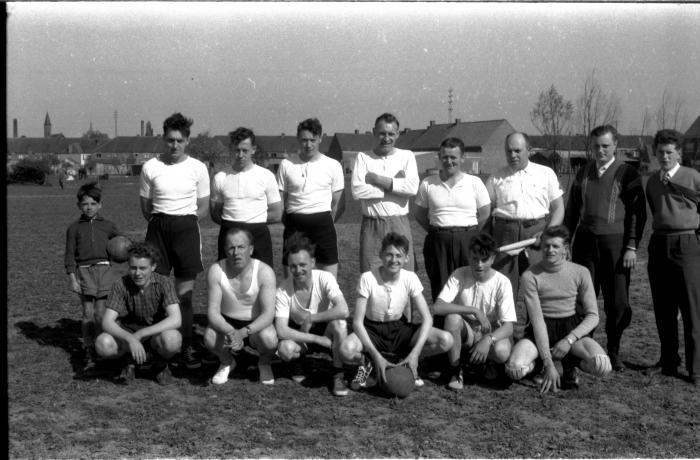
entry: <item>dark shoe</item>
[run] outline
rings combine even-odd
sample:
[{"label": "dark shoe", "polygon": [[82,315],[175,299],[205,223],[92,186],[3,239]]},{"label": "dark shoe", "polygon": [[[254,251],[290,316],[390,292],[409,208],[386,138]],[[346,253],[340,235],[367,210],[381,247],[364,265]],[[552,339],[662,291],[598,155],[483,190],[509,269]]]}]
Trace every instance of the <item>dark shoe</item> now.
[{"label": "dark shoe", "polygon": [[613,352],[609,353],[609,357],[612,367],[613,370],[619,372],[623,371],[627,368],[625,366],[620,358],[618,353],[611,353]]},{"label": "dark shoe", "polygon": [[645,370],[645,375],[650,376],[654,376],[659,375],[675,377],[678,376],[678,371],[677,366],[664,366],[661,362],[657,362],[655,365]]},{"label": "dark shoe", "polygon": [[169,385],[175,382],[174,380],[167,361],[161,371],[157,373],[155,378],[157,382],[161,385]]},{"label": "dark shoe", "polygon": [[694,373],[689,376],[689,380],[691,384],[695,386],[696,389],[700,389],[700,375]]},{"label": "dark shoe", "polygon": [[197,355],[198,355],[197,351],[192,344],[187,344],[183,349],[181,353],[181,360],[185,365],[186,369],[197,369],[201,367],[201,362]]},{"label": "dark shoe", "polygon": [[291,362],[290,363],[290,371],[291,379],[295,382],[301,384],[306,380],[306,375],[304,369],[304,359],[305,358],[301,357]]},{"label": "dark shoe", "polygon": [[201,360],[202,365],[213,366],[219,363],[219,358],[214,354],[210,351],[207,351],[204,355]]},{"label": "dark shoe", "polygon": [[359,391],[361,389],[370,387],[370,377],[373,371],[372,361],[366,358],[365,357],[363,363],[359,366],[356,374],[354,378],[351,383],[351,389],[355,391]]},{"label": "dark shoe", "polygon": [[129,359],[124,366],[121,371],[117,379],[120,383],[127,384],[132,383],[135,379],[135,364],[133,360]]},{"label": "dark shoe", "polygon": [[563,375],[561,381],[562,389],[579,389],[579,378],[577,368],[572,367],[564,370]]},{"label": "dark shoe", "polygon": [[333,381],[333,385],[332,392],[334,396],[347,396],[349,391],[347,385],[346,385],[343,371],[339,371],[334,374]]}]

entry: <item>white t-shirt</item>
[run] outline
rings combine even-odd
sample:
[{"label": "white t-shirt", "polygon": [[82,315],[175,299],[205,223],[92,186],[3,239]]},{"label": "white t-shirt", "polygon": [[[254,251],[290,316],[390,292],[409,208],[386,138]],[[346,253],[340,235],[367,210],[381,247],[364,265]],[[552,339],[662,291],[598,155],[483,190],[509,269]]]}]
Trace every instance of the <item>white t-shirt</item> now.
[{"label": "white t-shirt", "polygon": [[277,179],[279,190],[288,194],[286,206],[287,213],[310,214],[331,211],[332,196],[334,192],[344,190],[344,179],[342,167],[338,161],[321,154],[311,161],[305,162],[296,157],[282,160],[277,173]]},{"label": "white t-shirt", "polygon": [[514,172],[509,166],[502,168],[488,178],[486,185],[491,201],[495,206],[492,212],[492,216],[512,219],[538,219],[548,214],[551,202],[563,195],[559,182],[555,173],[551,168],[531,162],[524,169]]},{"label": "white t-shirt", "polygon": [[149,160],[144,164],[141,174],[139,195],[144,198],[150,198],[152,202],[152,212],[173,215],[197,215],[197,199],[209,197],[210,185],[208,169],[201,161],[188,156],[184,161],[173,164],[166,164],[157,157]]},{"label": "white t-shirt", "polygon": [[359,296],[367,299],[366,318],[375,321],[387,322],[400,319],[404,312],[410,305],[411,298],[422,293],[423,287],[417,275],[413,272],[401,269],[397,282],[386,283],[379,274],[379,267],[362,274],[358,284],[357,292]]},{"label": "white t-shirt", "polygon": [[[470,267],[460,267],[451,274],[437,298],[449,303],[477,308],[485,314],[494,329],[506,322],[517,322],[517,318],[513,298],[511,283],[506,276],[495,270],[493,276],[484,283],[477,282],[474,278]],[[479,324],[475,316],[471,316],[469,323]]]},{"label": "white t-shirt", "polygon": [[222,219],[229,221],[249,223],[267,223],[267,217],[268,205],[282,201],[281,200],[274,174],[269,170],[254,164],[251,169],[245,171],[228,173],[221,171],[214,176],[212,186],[211,201],[218,203],[223,203],[222,214]]},{"label": "white t-shirt", "polygon": [[311,314],[326,311],[332,307],[331,300],[343,295],[334,276],[330,273],[325,271],[312,269],[312,287],[310,299],[308,305],[301,305],[294,293],[293,278],[290,276],[277,288],[275,308],[275,318],[288,318],[300,325],[303,319],[302,313],[307,312]]},{"label": "white t-shirt", "polygon": [[478,177],[465,174],[451,187],[440,179],[439,175],[432,175],[425,178],[419,186],[415,202],[418,206],[428,209],[429,223],[434,226],[441,227],[464,226],[478,225],[477,210],[482,207],[490,204],[490,199],[484,183]]},{"label": "white t-shirt", "polygon": [[[409,197],[415,195],[418,189],[419,179],[415,157],[412,151],[395,148],[392,154],[385,156],[379,156],[372,152],[367,153],[359,152],[356,158],[353,170],[351,182],[353,199],[361,200],[362,215],[370,217],[381,217],[407,215],[409,211]],[[386,192],[381,188],[365,182],[365,177],[368,172],[373,172],[381,176],[392,177],[392,192]],[[395,177],[399,171],[403,171],[404,177]]]}]

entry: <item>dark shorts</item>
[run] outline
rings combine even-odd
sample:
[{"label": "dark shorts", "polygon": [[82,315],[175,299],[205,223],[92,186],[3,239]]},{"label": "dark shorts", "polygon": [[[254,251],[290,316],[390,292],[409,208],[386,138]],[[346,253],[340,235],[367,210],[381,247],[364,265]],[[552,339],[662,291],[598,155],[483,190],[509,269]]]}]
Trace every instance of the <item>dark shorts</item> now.
[{"label": "dark shorts", "polygon": [[[286,214],[283,233],[284,245],[283,252],[286,247],[286,242],[289,237],[295,233],[300,232],[305,234],[315,246],[315,259],[317,263],[325,265],[332,265],[338,263],[338,248],[336,231],[330,210],[327,212],[308,214],[297,214],[299,213]],[[286,258],[283,257],[283,265],[287,265]]]},{"label": "dark shorts", "polygon": [[177,216],[155,213],[149,220],[146,239],[158,249],[160,257],[156,271],[167,277],[173,269],[175,278],[193,279],[204,270],[201,255],[201,237],[197,217],[193,215]]},{"label": "dark shorts", "polygon": [[[582,322],[584,316],[576,314],[569,317],[563,318],[544,318],[549,342],[549,348],[552,348],[558,342],[563,339]],[[561,361],[565,368],[570,367],[578,366],[581,360],[575,357],[570,353]],[[531,322],[525,329],[524,337],[536,344],[533,328]],[[580,338],[591,336],[587,334]]]},{"label": "dark shorts", "polygon": [[218,236],[218,252],[217,261],[226,258],[225,249],[225,237],[228,230],[232,228],[240,228],[249,231],[253,236],[253,243],[254,249],[252,257],[262,261],[273,268],[273,251],[270,231],[266,223],[245,223],[222,220],[222,222]]},{"label": "dark shorts", "polygon": [[[222,315],[227,322],[229,324],[238,330],[246,327],[250,325],[253,321],[241,320],[234,319],[229,317],[225,315]],[[249,336],[244,339],[244,346],[248,346],[251,347],[249,339],[251,338]]]},{"label": "dark shorts", "polygon": [[120,275],[108,264],[95,264],[88,266],[78,266],[76,270],[76,275],[80,283],[82,295],[99,299],[107,297],[111,290],[112,284],[119,279]]},{"label": "dark shorts", "polygon": [[[305,343],[300,344],[302,347],[302,354],[311,353],[330,353],[330,350],[317,344]],[[327,329],[329,325],[329,322],[324,322],[320,323],[314,323],[308,333],[319,336],[326,336]],[[300,326],[290,319],[288,323],[289,327],[295,330],[300,330]]]},{"label": "dark shorts", "polygon": [[[146,324],[127,321],[125,322],[117,321],[118,325],[132,334],[145,328],[150,326]],[[151,341],[155,336],[151,336],[146,340],[142,340],[141,342],[144,348],[147,353],[155,353],[151,345]],[[126,349],[128,353],[128,345],[126,345]]]},{"label": "dark shorts", "polygon": [[401,359],[409,354],[411,350],[411,340],[416,331],[420,328],[420,325],[410,323],[403,317],[397,321],[384,322],[380,322],[364,319],[364,325],[366,330],[372,343],[379,352],[383,354],[392,354],[397,356]]}]

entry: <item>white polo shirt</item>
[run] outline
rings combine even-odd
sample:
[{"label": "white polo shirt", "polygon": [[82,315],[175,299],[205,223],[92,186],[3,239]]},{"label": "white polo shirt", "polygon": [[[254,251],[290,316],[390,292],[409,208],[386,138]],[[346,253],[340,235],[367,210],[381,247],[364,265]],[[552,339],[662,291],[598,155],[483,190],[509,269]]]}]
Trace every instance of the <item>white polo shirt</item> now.
[{"label": "white polo shirt", "polygon": [[483,182],[478,177],[465,174],[451,187],[440,179],[439,175],[432,175],[425,178],[419,186],[415,202],[418,206],[428,209],[429,222],[431,226],[442,227],[452,227],[457,226],[462,227],[478,225],[477,213],[478,209],[491,203],[489,195]]},{"label": "white polo shirt", "polygon": [[410,308],[410,299],[422,293],[423,287],[417,275],[413,272],[401,269],[398,281],[389,283],[384,281],[379,274],[379,267],[362,274],[358,284],[357,294],[367,299],[366,318],[375,321],[389,322],[400,319],[407,307]]},{"label": "white polo shirt", "polygon": [[267,223],[267,216],[268,206],[281,201],[276,181],[273,173],[267,169],[254,164],[250,170],[228,173],[222,171],[215,175],[212,182],[211,201],[223,204],[222,211],[222,219],[229,221],[249,223]]},{"label": "white polo shirt", "polygon": [[152,212],[173,215],[197,215],[197,199],[209,197],[210,191],[210,183],[208,169],[201,161],[188,156],[184,161],[173,164],[166,164],[157,157],[148,160],[143,166],[140,178],[139,196],[152,200]]},{"label": "white polo shirt", "polygon": [[515,172],[508,166],[502,168],[488,178],[486,186],[492,203],[496,203],[491,214],[495,217],[523,220],[536,219],[549,215],[550,203],[563,195],[559,182],[555,173],[551,168],[530,161],[524,169]]},{"label": "white polo shirt", "polygon": [[343,295],[335,278],[331,273],[321,270],[313,269],[311,274],[312,278],[312,287],[310,299],[308,305],[301,305],[294,294],[293,277],[289,277],[278,287],[276,292],[275,313],[275,318],[287,318],[292,320],[296,324],[301,325],[305,313],[314,314],[325,311],[332,307],[332,299]]},{"label": "white polo shirt", "polygon": [[279,190],[288,193],[286,207],[287,213],[310,214],[331,211],[332,196],[334,192],[344,190],[344,179],[342,167],[338,161],[321,154],[309,162],[305,162],[297,157],[282,160],[277,173],[277,181]]}]

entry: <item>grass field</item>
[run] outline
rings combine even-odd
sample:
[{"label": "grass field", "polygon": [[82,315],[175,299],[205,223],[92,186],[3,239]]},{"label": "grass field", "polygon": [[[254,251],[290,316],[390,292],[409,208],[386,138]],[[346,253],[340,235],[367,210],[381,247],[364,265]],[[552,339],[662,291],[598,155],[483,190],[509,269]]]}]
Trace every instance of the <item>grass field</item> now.
[{"label": "grass field", "polygon": [[[700,457],[700,395],[683,379],[645,376],[642,371],[657,361],[659,349],[646,273],[646,238],[630,289],[635,317],[623,340],[623,358],[630,369],[601,380],[583,375],[581,389],[541,395],[529,385],[513,384],[506,388],[473,385],[458,394],[445,389],[444,382],[426,380],[426,385],[402,401],[368,393],[353,393],[345,398],[334,398],[324,382],[330,363],[321,356],[314,360],[316,373],[306,387],[285,377],[283,368],[276,365],[277,383],[271,388],[258,384],[255,373],[243,371],[221,388],[205,385],[211,371],[177,377],[176,384],[164,388],[146,377],[125,388],[106,379],[81,380],[74,370],[80,335],[80,309],[77,297],[71,291],[63,267],[65,228],[79,214],[74,202],[78,183],[70,182],[66,187],[10,186],[7,191],[8,225],[8,261],[7,346],[9,413],[9,453],[10,458],[219,457],[626,457]],[[104,216],[118,223],[135,240],[145,236],[145,222],[139,214],[136,179],[104,181]],[[348,200],[348,209],[338,225],[341,253],[339,281],[351,305],[355,300],[354,288],[358,277],[359,215],[357,204]],[[205,265],[213,263],[218,228],[208,219],[202,223]],[[203,276],[198,277],[195,294],[195,314],[200,329],[204,322],[206,296]],[[424,233],[414,224],[414,238],[420,261]],[[279,262],[281,225],[272,228]],[[600,326],[596,338],[605,344]],[[424,286],[430,286],[420,271]]]}]

